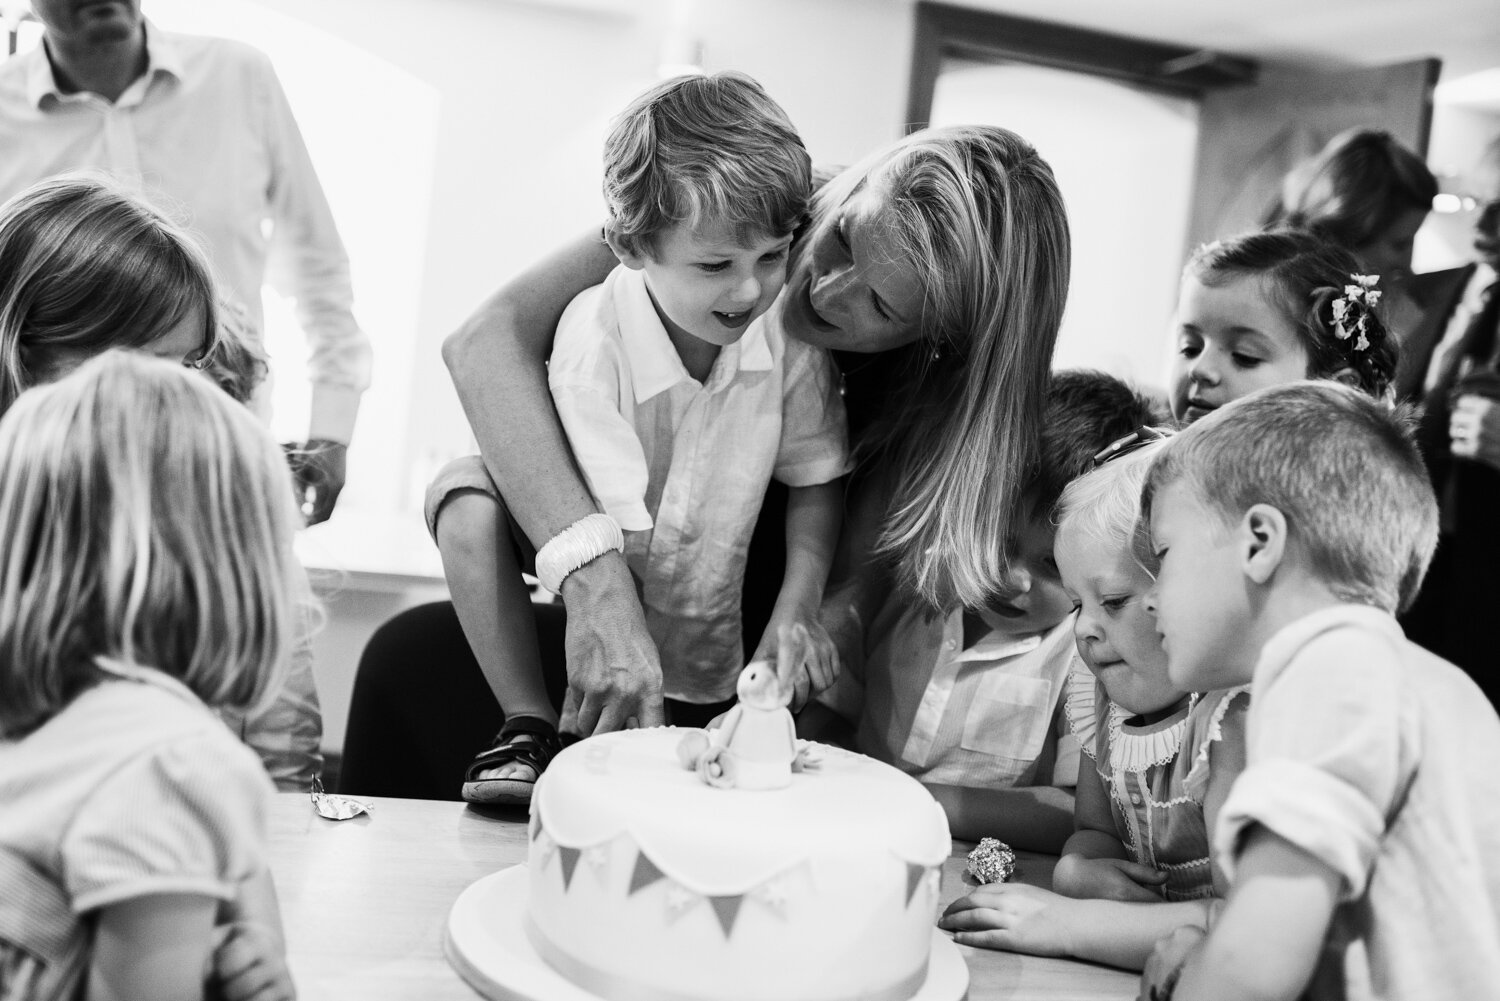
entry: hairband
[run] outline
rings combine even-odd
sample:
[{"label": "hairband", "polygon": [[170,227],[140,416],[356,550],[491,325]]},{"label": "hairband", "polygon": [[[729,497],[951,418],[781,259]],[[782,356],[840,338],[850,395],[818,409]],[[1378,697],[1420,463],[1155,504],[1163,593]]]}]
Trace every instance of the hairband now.
[{"label": "hairband", "polygon": [[1144,425],[1131,433],[1116,440],[1094,455],[1092,459],[1092,468],[1096,469],[1108,462],[1137,450],[1153,442],[1165,439],[1171,435],[1168,431]]},{"label": "hairband", "polygon": [[1356,352],[1369,349],[1370,343],[1366,335],[1370,313],[1380,300],[1382,293],[1376,286],[1379,275],[1350,274],[1354,284],[1344,285],[1342,296],[1331,301],[1335,336],[1342,340],[1358,335],[1352,347]]}]

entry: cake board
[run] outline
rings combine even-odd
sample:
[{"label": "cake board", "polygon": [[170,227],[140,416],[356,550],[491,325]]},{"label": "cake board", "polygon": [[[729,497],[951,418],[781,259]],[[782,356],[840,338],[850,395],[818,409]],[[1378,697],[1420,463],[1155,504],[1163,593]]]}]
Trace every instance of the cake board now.
[{"label": "cake board", "polygon": [[[528,886],[526,865],[522,864],[497,871],[474,882],[462,892],[450,911],[444,938],[444,954],[463,980],[489,1001],[610,1001],[567,980],[543,960],[532,945],[523,925]],[[927,977],[911,1001],[960,1001],[967,996],[968,971],[958,947],[935,927]]]}]

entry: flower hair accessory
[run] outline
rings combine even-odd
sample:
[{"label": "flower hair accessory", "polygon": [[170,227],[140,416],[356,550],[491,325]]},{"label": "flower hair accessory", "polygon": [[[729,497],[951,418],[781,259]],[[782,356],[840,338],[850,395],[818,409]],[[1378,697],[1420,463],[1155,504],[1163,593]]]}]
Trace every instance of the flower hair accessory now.
[{"label": "flower hair accessory", "polygon": [[1379,275],[1350,274],[1353,284],[1344,285],[1342,296],[1333,300],[1331,305],[1334,324],[1334,333],[1340,340],[1346,340],[1353,336],[1357,338],[1353,346],[1354,351],[1365,351],[1370,346],[1367,334],[1370,313],[1380,300],[1382,293],[1376,286],[1379,280]]}]

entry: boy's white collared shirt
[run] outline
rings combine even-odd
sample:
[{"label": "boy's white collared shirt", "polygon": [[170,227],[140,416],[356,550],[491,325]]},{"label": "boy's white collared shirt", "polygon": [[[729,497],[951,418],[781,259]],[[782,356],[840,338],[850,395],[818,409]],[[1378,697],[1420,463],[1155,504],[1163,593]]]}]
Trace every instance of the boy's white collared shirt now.
[{"label": "boy's white collared shirt", "polygon": [[1079,745],[1061,719],[1062,696],[1073,659],[1072,615],[1046,632],[1016,638],[990,633],[965,650],[962,609],[934,617],[895,599],[876,615],[864,665],[851,665],[818,700],[858,724],[858,750],[897,766],[926,783],[972,787],[1003,788],[1020,785],[1076,785]]},{"label": "boy's white collared shirt", "polygon": [[689,376],[656,313],[641,272],[617,266],[604,283],[579,295],[563,315],[549,365],[549,384],[568,439],[596,501],[626,529],[626,558],[639,581],[647,622],[662,659],[666,695],[703,703],[732,697],[742,656],[740,599],[746,553],[768,482],[773,478],[795,488],[829,482],[846,473],[849,463],[845,417],[832,364],[826,353],[782,334],[778,306],[754,322],[739,341],[723,348],[703,385]]}]

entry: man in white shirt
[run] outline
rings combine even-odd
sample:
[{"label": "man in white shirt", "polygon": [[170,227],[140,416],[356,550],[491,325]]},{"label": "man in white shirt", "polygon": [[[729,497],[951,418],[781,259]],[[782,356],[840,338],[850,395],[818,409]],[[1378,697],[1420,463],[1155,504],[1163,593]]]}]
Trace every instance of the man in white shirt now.
[{"label": "man in white shirt", "polygon": [[[100,168],[168,211],[204,239],[224,294],[247,309],[255,341],[262,339],[261,286],[268,277],[295,300],[297,316],[310,342],[311,416],[307,439],[293,464],[302,488],[310,493],[310,522],[327,519],[345,480],[345,457],[362,392],[369,383],[372,348],[353,318],[348,259],[293,115],[267,57],[236,41],[164,33],[143,19],[138,0],[33,0],[32,6],[45,31],[42,46],[0,65],[0,202],[45,177],[77,168]],[[257,409],[265,414],[269,400],[259,399]]]},{"label": "man in white shirt", "polygon": [[1493,140],[1470,179],[1470,190],[1481,206],[1473,235],[1474,261],[1463,267],[1416,277],[1412,289],[1427,310],[1422,324],[1405,340],[1399,389],[1404,397],[1424,402],[1420,441],[1443,512],[1439,546],[1417,602],[1401,621],[1410,638],[1464,668],[1496,703],[1500,705],[1500,674],[1488,625],[1500,601],[1500,337],[1500,138]]}]

